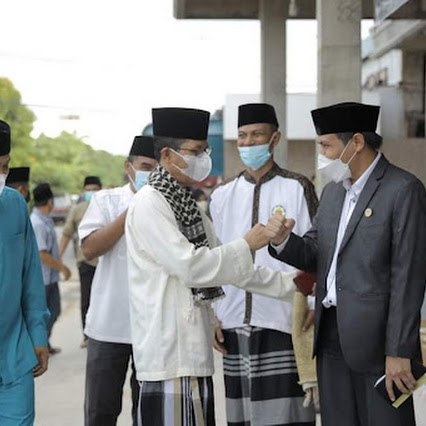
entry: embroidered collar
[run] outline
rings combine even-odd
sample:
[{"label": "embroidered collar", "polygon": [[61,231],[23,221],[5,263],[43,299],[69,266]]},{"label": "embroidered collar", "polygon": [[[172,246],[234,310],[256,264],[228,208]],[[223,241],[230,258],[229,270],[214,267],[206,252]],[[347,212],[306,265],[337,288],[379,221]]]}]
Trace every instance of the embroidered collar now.
[{"label": "embroidered collar", "polygon": [[271,180],[278,175],[281,170],[279,166],[274,162],[272,167],[271,168],[265,175],[261,177],[260,181],[257,184],[256,180],[245,170],[239,175],[242,176],[250,183],[260,185],[265,183]]}]

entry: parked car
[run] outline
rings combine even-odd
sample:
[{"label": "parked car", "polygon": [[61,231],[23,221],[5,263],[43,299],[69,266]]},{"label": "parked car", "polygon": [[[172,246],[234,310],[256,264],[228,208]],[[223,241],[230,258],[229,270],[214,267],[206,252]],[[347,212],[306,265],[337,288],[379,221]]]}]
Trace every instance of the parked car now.
[{"label": "parked car", "polygon": [[70,194],[58,194],[54,196],[54,206],[53,210],[50,215],[55,223],[64,223],[70,210],[72,206],[72,200]]}]

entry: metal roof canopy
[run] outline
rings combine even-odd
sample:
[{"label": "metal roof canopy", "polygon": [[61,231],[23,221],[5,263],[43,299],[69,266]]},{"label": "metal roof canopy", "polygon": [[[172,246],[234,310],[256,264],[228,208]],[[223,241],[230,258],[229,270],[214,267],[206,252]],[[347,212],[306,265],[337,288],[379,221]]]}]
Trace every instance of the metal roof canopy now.
[{"label": "metal roof canopy", "polygon": [[[178,19],[258,19],[259,15],[259,0],[174,0],[174,16]],[[426,0],[410,0],[389,17],[392,19],[426,19]],[[296,0],[297,8],[298,12],[296,16],[289,16],[289,19],[316,19],[315,0]],[[374,19],[374,0],[363,0],[363,19]]]}]

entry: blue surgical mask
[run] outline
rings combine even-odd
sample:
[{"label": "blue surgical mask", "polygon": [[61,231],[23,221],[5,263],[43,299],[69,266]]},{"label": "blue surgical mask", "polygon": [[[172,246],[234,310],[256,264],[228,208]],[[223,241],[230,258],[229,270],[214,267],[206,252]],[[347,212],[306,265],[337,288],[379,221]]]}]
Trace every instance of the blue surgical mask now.
[{"label": "blue surgical mask", "polygon": [[85,191],[84,194],[84,199],[85,201],[90,203],[92,197],[95,192],[96,191]]},{"label": "blue surgical mask", "polygon": [[238,147],[239,154],[241,159],[245,165],[254,170],[258,170],[270,159],[272,154],[269,149],[273,138],[275,134],[274,132],[268,144],[257,145],[251,146]]},{"label": "blue surgical mask", "polygon": [[152,171],[140,171],[135,169],[132,164],[130,164],[135,173],[135,180],[132,179],[129,174],[129,179],[130,179],[135,190],[138,191],[145,185],[147,184],[149,176],[151,172]]}]

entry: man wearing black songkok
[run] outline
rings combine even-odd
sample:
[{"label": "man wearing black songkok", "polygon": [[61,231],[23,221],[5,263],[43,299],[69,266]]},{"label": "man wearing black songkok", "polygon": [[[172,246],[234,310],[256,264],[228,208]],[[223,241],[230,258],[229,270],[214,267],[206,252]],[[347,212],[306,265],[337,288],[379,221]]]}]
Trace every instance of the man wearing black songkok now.
[{"label": "man wearing black songkok", "polygon": [[[124,234],[124,226],[128,207],[135,194],[146,182],[149,175],[157,163],[154,157],[153,138],[146,136],[136,136],[124,165],[126,174],[130,182],[121,187],[98,191],[92,195],[89,206],[78,228],[84,257],[90,261],[99,256],[99,262],[93,279],[89,307],[86,317],[85,333],[88,337],[86,369],[85,408],[85,426],[111,426],[116,424],[122,408],[123,387],[132,357],[131,332],[130,328],[127,268],[127,249]],[[132,396],[132,411],[133,425],[137,424],[138,385],[133,372],[130,381]],[[131,367],[134,372],[133,361]]]},{"label": "man wearing black songkok", "polygon": [[61,304],[59,288],[59,273],[62,272],[65,281],[71,277],[71,270],[60,260],[57,238],[53,221],[49,216],[53,209],[54,205],[54,198],[53,193],[48,183],[41,183],[34,188],[33,192],[34,204],[34,208],[31,216],[31,220],[36,238],[42,265],[43,278],[45,285],[47,305],[51,313],[48,325],[48,336],[49,340],[48,345],[50,355],[58,354],[62,349],[50,346],[50,337],[53,326],[59,317],[61,312]]},{"label": "man wearing black songkok", "polygon": [[155,154],[160,164],[149,177],[149,183],[136,194],[129,208],[126,221],[126,235],[128,254],[130,316],[132,327],[133,349],[138,380],[140,381],[139,426],[190,426],[197,425],[214,426],[213,367],[213,355],[212,351],[214,319],[211,303],[224,295],[221,284],[232,284],[271,296],[287,299],[292,297],[294,287],[292,279],[293,275],[254,267],[251,251],[266,245],[263,225],[257,224],[243,236],[235,241],[218,247],[212,223],[198,207],[189,187],[205,179],[211,171],[210,152],[207,141],[209,113],[203,110],[183,108],[161,108],[152,110],[155,141]]},{"label": "man wearing black songkok", "polygon": [[[293,303],[250,293],[229,285],[226,289],[227,297],[214,304],[217,321],[215,347],[223,353],[227,417],[229,424],[245,424],[254,426],[260,417],[265,424],[293,425],[302,423],[306,426],[312,426],[315,422],[315,411],[313,406],[306,407],[303,398],[306,390],[306,402],[311,398],[315,384],[315,376],[301,384],[297,369],[288,367],[296,364],[294,348],[298,346],[293,337],[299,330],[293,330]],[[302,235],[311,227],[318,203],[313,185],[305,176],[279,167],[274,160],[274,153],[280,141],[281,135],[274,107],[265,103],[251,103],[238,106],[238,132],[237,145],[245,170],[218,187],[211,195],[210,212],[218,238],[226,243],[244,235],[252,225],[258,222],[264,223],[276,212],[297,218],[297,234]],[[253,254],[255,264],[277,271],[294,271],[293,267],[276,261],[269,256],[266,247]],[[269,369],[273,360],[275,368],[266,375],[261,373]]]},{"label": "man wearing black songkok", "polygon": [[0,278],[0,400],[0,425],[32,425],[34,421],[34,378],[43,374],[48,368],[47,325],[49,314],[46,304],[45,291],[37,244],[28,214],[28,208],[22,196],[15,190],[5,186],[9,168],[11,144],[10,126],[0,119]]},{"label": "man wearing black songkok", "polygon": [[273,232],[280,232],[279,238],[273,238],[269,249],[272,256],[303,270],[317,271],[315,349],[318,372],[322,421],[323,426],[410,426],[415,424],[412,397],[397,410],[374,389],[375,381],[386,372],[386,386],[390,401],[394,399],[394,387],[405,393],[413,389],[416,383],[413,377],[410,361],[421,359],[419,334],[420,312],[425,290],[426,272],[426,194],[424,186],[415,176],[389,163],[379,150],[383,139],[375,133],[380,107],[350,102],[311,111],[320,144],[319,171],[332,181],[324,188],[318,211],[311,229],[301,238],[290,232],[295,221],[274,216],[266,227]]}]

